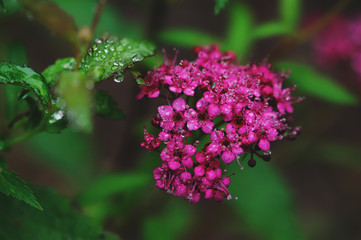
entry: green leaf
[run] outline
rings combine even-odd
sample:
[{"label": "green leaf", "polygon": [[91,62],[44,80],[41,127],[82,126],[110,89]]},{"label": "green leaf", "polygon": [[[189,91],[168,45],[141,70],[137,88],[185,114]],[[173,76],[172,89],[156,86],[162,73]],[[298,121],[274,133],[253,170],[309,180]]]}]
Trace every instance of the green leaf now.
[{"label": "green leaf", "polygon": [[81,204],[91,204],[107,200],[108,198],[117,194],[121,194],[127,192],[137,189],[138,190],[143,187],[148,185],[151,181],[151,177],[147,174],[134,172],[135,173],[123,173],[111,174],[103,176],[98,179],[94,182],[86,189],[80,194],[78,199]]},{"label": "green leaf", "polygon": [[186,47],[190,48],[199,45],[206,45],[218,43],[221,41],[218,39],[208,34],[201,31],[196,30],[184,29],[171,29],[159,33],[158,35],[158,39],[163,42],[168,44],[177,45],[182,47]]},{"label": "green leaf", "polygon": [[105,41],[98,40],[97,42],[82,60],[80,67],[81,71],[92,74],[96,82],[97,82],[113,76],[115,81],[122,81],[124,77],[124,70],[131,67],[135,63],[142,61],[146,57],[148,57],[154,54],[154,45],[148,42],[142,41],[136,41],[124,38],[120,40],[115,39],[115,40],[110,39]]},{"label": "green leaf", "polygon": [[183,234],[184,236],[187,232],[186,231],[193,223],[194,217],[193,213],[190,208],[195,207],[186,202],[178,199],[169,202],[156,216],[150,216],[146,218],[143,224],[143,239],[148,240],[156,240],[181,239]]},{"label": "green leaf", "polygon": [[75,51],[78,51],[80,47],[80,41],[78,37],[78,30],[72,17],[65,12],[52,2],[39,0],[18,0],[23,7],[31,16],[37,20],[46,27],[57,34],[61,37],[69,42],[73,47]]},{"label": "green leaf", "polygon": [[225,6],[228,2],[228,0],[215,0],[215,10],[214,8],[215,14],[218,14]]},{"label": "green leaf", "polygon": [[229,9],[230,10],[228,22],[228,26],[226,36],[226,40],[223,46],[226,50],[232,50],[241,57],[245,57],[246,53],[250,48],[252,40],[252,30],[253,20],[251,12],[246,6],[240,3],[233,2]]},{"label": "green leaf", "polygon": [[290,33],[296,29],[299,21],[301,9],[301,1],[299,0],[280,0],[280,10],[281,18],[287,28],[289,32]]},{"label": "green leaf", "polygon": [[21,8],[19,2],[18,4],[18,0],[6,0],[6,5],[5,5],[3,0],[0,0],[0,17],[8,16],[16,12]]},{"label": "green leaf", "polygon": [[49,88],[45,80],[42,76],[31,69],[27,67],[23,67],[5,62],[0,62],[0,84],[11,84],[16,85],[33,92],[38,96],[44,106],[50,106],[51,102],[51,97]]},{"label": "green leaf", "polygon": [[71,207],[70,201],[52,191],[43,189],[36,192],[37,196],[39,196],[39,200],[44,208],[44,211],[40,212],[23,204],[0,197],[0,227],[0,239],[7,240],[11,240],[15,239],[19,240],[36,239],[68,240],[72,239],[81,240],[97,240],[101,239],[108,240],[115,240],[120,239],[116,236],[103,231],[101,226],[94,224],[92,220],[86,216],[83,215],[77,210]]},{"label": "green leaf", "polygon": [[97,90],[95,94],[95,112],[99,115],[106,118],[115,119],[121,119],[119,120],[125,119],[125,116],[123,111],[117,105],[117,104],[113,98],[105,92],[100,90]]},{"label": "green leaf", "polygon": [[66,106],[66,113],[67,117],[74,127],[79,129],[85,132],[91,132],[93,127],[92,122],[92,101],[91,90],[93,87],[93,81],[89,77],[84,74],[80,72],[62,72],[60,76],[58,85],[56,89],[57,94],[64,102]]},{"label": "green leaf", "polygon": [[[9,196],[9,195],[19,200],[23,201],[32,206],[40,210],[43,210],[42,206],[40,205],[29,186],[21,179],[19,177],[16,173],[8,170],[7,165],[4,159],[0,156],[0,192],[1,192]],[[1,200],[1,195],[0,198]]]},{"label": "green leaf", "polygon": [[3,2],[3,0],[0,0],[0,12],[1,10],[4,14],[6,11],[6,10],[5,6]]},{"label": "green leaf", "polygon": [[357,97],[335,81],[330,77],[319,73],[315,71],[312,67],[305,64],[287,61],[288,62],[278,62],[276,65],[277,68],[291,71],[290,79],[299,89],[305,93],[333,103],[346,104],[352,105],[357,103],[358,99]]},{"label": "green leaf", "polygon": [[247,227],[256,234],[270,240],[287,240],[292,239],[296,240],[305,239],[301,232],[294,212],[290,190],[285,181],[272,167],[269,163],[265,162],[259,158],[255,158],[257,164],[255,168],[251,169],[247,166],[242,172],[236,162],[229,166],[229,171],[237,173],[231,177],[232,182],[229,188],[231,193],[239,198],[229,202],[235,209],[241,218],[247,223]]},{"label": "green leaf", "polygon": [[94,166],[95,159],[97,158],[97,149],[94,142],[86,136],[77,132],[73,132],[70,128],[63,130],[61,134],[57,134],[41,133],[34,136],[26,141],[26,154],[33,156],[34,160],[43,165],[54,169],[62,175],[70,179],[74,179],[76,182],[81,184],[85,182],[87,183],[91,177]]},{"label": "green leaf", "polygon": [[36,127],[41,121],[43,117],[43,115],[36,102],[33,98],[29,96],[25,96],[24,98],[27,103],[29,107],[29,113],[28,120],[26,123],[26,129],[31,129]]},{"label": "green leaf", "polygon": [[68,120],[65,115],[63,110],[59,110],[57,111],[51,115],[45,127],[44,128],[46,132],[51,133],[61,133],[62,130],[68,127]]},{"label": "green leaf", "polygon": [[[123,15],[122,9],[117,6],[110,1],[108,1],[103,10],[96,29],[94,36],[99,36],[103,32],[107,32],[115,36],[122,36],[137,39],[141,39],[144,32],[144,25],[131,21]],[[98,0],[52,0],[54,2],[62,9],[74,18],[77,26],[81,27],[86,26],[90,26],[94,15]]]},{"label": "green leaf", "polygon": [[256,38],[263,38],[270,37],[276,35],[284,35],[289,33],[289,30],[287,26],[282,22],[277,21],[275,22],[268,22],[259,26],[256,27],[253,32],[253,37]]},{"label": "green leaf", "polygon": [[70,58],[65,58],[57,60],[54,64],[47,67],[42,73],[42,74],[46,80],[50,87],[55,85],[59,77],[59,74],[63,71],[70,71],[74,70],[76,63],[75,59],[72,57],[68,57]]}]

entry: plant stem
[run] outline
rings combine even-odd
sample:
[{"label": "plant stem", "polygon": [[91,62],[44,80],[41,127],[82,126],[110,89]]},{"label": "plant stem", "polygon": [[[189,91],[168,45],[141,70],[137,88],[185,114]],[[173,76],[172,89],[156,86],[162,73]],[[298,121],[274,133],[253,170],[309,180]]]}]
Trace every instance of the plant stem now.
[{"label": "plant stem", "polygon": [[32,136],[42,131],[44,127],[49,120],[49,119],[55,112],[59,110],[59,108],[58,107],[53,105],[52,109],[48,110],[48,111],[44,116],[38,125],[30,130],[25,132],[24,134],[17,136],[11,139],[6,141],[6,145],[9,147],[17,143],[27,139]]},{"label": "plant stem", "polygon": [[78,70],[80,64],[80,60],[87,54],[88,50],[90,47],[92,40],[94,36],[95,31],[100,19],[103,9],[107,2],[107,0],[99,0],[95,13],[93,17],[92,22],[88,33],[88,30],[85,38],[80,49],[80,54],[79,52],[76,56],[76,63],[75,70]]}]

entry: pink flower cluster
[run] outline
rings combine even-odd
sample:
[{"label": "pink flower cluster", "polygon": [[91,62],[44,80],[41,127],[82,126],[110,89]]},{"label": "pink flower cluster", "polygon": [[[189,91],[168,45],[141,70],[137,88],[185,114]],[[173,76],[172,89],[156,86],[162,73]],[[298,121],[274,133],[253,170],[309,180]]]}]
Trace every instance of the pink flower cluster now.
[{"label": "pink flower cluster", "polygon": [[[149,150],[159,151],[162,165],[154,170],[154,176],[157,187],[172,194],[188,199],[192,203],[198,202],[202,195],[207,199],[213,199],[219,201],[232,198],[228,190],[231,181],[222,169],[222,165],[232,163],[235,159],[239,162],[239,156],[247,153],[259,155],[266,160],[270,160],[270,142],[282,139],[285,136],[296,136],[301,129],[289,127],[290,115],[293,111],[292,103],[299,101],[291,96],[292,88],[282,88],[284,74],[277,74],[271,71],[269,65],[249,65],[243,66],[235,64],[235,54],[231,52],[222,53],[217,46],[195,47],[198,58],[193,62],[182,60],[178,65],[167,60],[159,67],[149,72],[144,79],[146,85],[141,85],[138,98],[145,96],[152,98],[160,97],[162,88],[168,89],[171,94],[166,96],[171,103],[158,107],[158,114],[153,118],[152,123],[161,130],[156,137],[145,130],[145,141],[140,145]],[[248,164],[253,167],[256,161],[252,157]]]},{"label": "pink flower cluster", "polygon": [[352,67],[357,74],[361,77],[361,17],[353,19],[336,18],[322,31],[315,37],[313,42],[314,48],[318,58],[321,63],[329,64],[333,64],[343,60],[349,61]]}]

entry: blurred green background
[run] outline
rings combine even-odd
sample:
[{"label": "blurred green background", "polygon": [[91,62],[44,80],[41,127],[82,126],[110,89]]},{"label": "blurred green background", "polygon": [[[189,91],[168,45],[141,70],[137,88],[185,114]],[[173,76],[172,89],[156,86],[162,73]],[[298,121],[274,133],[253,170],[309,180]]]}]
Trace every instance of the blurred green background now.
[{"label": "blurred green background", "polygon": [[[297,125],[302,125],[303,132],[296,141],[285,141],[271,144],[273,159],[268,163],[258,161],[254,170],[247,167],[242,172],[236,163],[228,168],[237,174],[232,177],[231,193],[239,199],[220,203],[202,201],[194,205],[158,190],[153,184],[152,171],[161,161],[157,153],[150,153],[140,148],[143,135],[143,126],[148,124],[162,100],[136,100],[138,86],[132,75],[128,74],[123,82],[105,81],[95,86],[113,96],[126,115],[126,119],[121,121],[94,117],[94,133],[86,135],[68,128],[60,134],[41,133],[16,146],[5,155],[10,168],[35,187],[52,187],[68,198],[95,222],[124,239],[160,240],[165,239],[266,239],[277,240],[302,239],[326,240],[335,239],[361,239],[361,139],[361,109],[360,104],[361,80],[346,64],[335,67],[320,66],[316,61],[311,45],[312,37],[319,29],[301,34],[310,19],[336,15],[353,16],[361,15],[361,5],[360,1],[262,0],[257,1],[163,0],[149,0],[113,1],[109,0],[103,12],[97,30],[96,37],[105,31],[113,35],[141,40],[146,39],[156,44],[158,51],[156,57],[136,66],[142,74],[162,61],[161,49],[165,48],[172,57],[176,47],[179,51],[178,59],[193,59],[191,48],[195,45],[219,43],[222,49],[236,51],[241,63],[263,62],[267,58],[276,69],[292,69],[288,85],[298,83],[297,95],[306,97],[304,101],[295,105],[294,117]],[[40,72],[57,59],[75,55],[71,46],[26,11],[20,8],[15,0],[5,0],[6,13],[0,14],[0,59],[27,65]],[[92,0],[54,0],[59,6],[73,17],[78,27],[90,25],[98,1]],[[6,97],[8,105],[15,104],[11,88],[1,88],[2,101]],[[214,10],[224,2],[224,8]]]}]

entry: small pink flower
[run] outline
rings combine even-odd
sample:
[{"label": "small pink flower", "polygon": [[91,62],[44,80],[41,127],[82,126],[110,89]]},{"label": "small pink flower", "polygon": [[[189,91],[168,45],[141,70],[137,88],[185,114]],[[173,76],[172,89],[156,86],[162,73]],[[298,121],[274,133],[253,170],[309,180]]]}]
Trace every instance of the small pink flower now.
[{"label": "small pink flower", "polygon": [[[146,84],[141,87],[140,97],[146,96],[152,97],[159,96],[161,87],[168,89],[175,98],[167,105],[158,106],[158,113],[152,120],[153,125],[160,130],[157,137],[145,132],[144,136],[145,140],[141,145],[146,149],[155,150],[162,147],[160,151],[161,165],[152,172],[158,188],[174,195],[186,198],[190,203],[197,203],[202,196],[206,199],[213,199],[218,202],[224,199],[233,199],[228,190],[231,180],[229,176],[225,176],[220,164],[220,160],[229,165],[242,154],[261,154],[256,151],[268,152],[270,148],[270,142],[278,140],[286,136],[291,139],[296,130],[292,129],[284,119],[284,115],[293,113],[292,104],[300,100],[292,97],[291,94],[294,88],[283,88],[283,81],[285,77],[273,72],[270,65],[259,65],[255,64],[243,66],[235,65],[235,54],[230,52],[222,53],[216,45],[195,48],[198,57],[193,63],[183,60],[176,64],[168,58],[160,67],[148,73],[145,79]],[[199,144],[208,137],[210,141],[202,145]],[[255,166],[254,160],[248,164]]]}]

